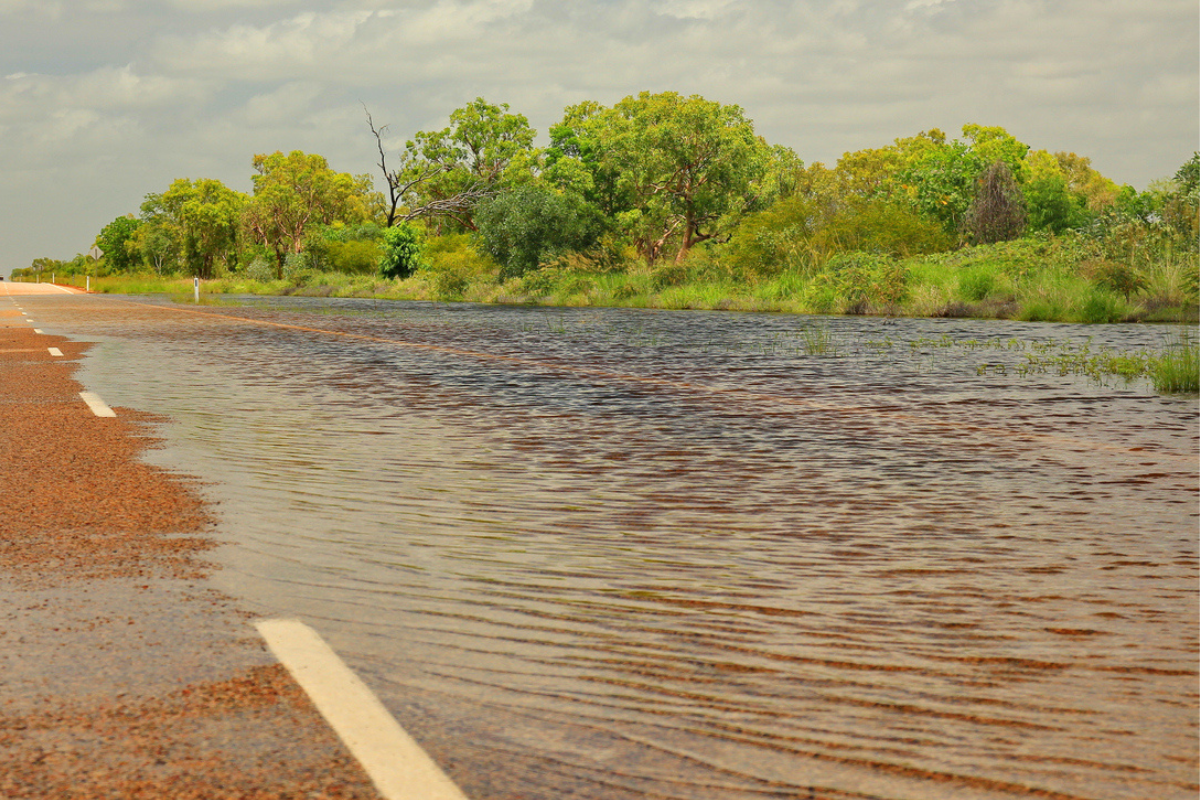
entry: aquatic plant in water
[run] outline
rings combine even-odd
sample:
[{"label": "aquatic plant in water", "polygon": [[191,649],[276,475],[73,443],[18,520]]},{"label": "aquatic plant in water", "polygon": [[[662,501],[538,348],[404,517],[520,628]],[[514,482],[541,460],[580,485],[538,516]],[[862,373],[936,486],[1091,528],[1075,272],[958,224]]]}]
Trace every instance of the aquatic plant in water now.
[{"label": "aquatic plant in water", "polygon": [[1165,393],[1200,393],[1200,344],[1186,328],[1161,354],[1151,357],[1149,364],[1149,374],[1156,390]]}]

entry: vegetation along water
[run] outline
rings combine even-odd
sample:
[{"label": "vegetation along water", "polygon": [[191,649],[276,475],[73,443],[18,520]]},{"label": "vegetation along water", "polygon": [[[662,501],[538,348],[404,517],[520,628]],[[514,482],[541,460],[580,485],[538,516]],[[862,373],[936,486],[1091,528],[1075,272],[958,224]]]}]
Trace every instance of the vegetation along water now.
[{"label": "vegetation along water", "polygon": [[805,162],[793,150],[764,141],[740,107],[666,92],[632,95],[609,107],[588,100],[567,108],[541,148],[525,116],[480,98],[451,113],[446,129],[416,132],[400,149],[368,112],[363,124],[363,147],[378,152],[378,178],[337,172],[320,155],[297,152],[253,155],[249,195],[208,178],[182,178],[148,195],[136,213],[121,213],[97,234],[94,253],[65,261],[41,257],[13,277],[85,283],[100,291],[190,293],[192,277],[203,279],[205,293],[290,294],[587,306],[626,306],[1089,322],[1197,320],[1200,154],[1184,155],[1178,172],[1140,191],[1105,178],[1081,154],[1032,149],[1000,127],[966,124],[956,140],[937,128],[842,156],[833,166]]}]

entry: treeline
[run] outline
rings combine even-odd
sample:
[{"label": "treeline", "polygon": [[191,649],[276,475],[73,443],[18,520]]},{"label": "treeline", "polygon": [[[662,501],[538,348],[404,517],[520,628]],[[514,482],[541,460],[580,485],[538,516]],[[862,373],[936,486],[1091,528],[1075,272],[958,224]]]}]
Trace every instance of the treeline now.
[{"label": "treeline", "polygon": [[[586,298],[624,274],[627,294],[685,284],[756,287],[797,295],[803,309],[821,311],[880,311],[911,299],[913,260],[962,266],[964,247],[999,253],[1068,253],[1069,266],[1086,285],[1126,300],[1179,306],[1194,303],[1200,196],[1200,154],[1195,154],[1172,176],[1141,191],[1109,181],[1076,153],[1033,150],[1000,128],[966,124],[956,140],[935,128],[881,147],[846,153],[835,165],[806,164],[792,150],[764,141],[740,107],[669,93],[632,95],[610,107],[588,101],[569,107],[541,149],[525,116],[481,99],[451,113],[448,128],[418,132],[397,152],[388,151],[385,127],[366,117],[378,156],[379,180],[334,171],[321,156],[296,152],[253,156],[253,191],[244,195],[210,179],[178,179],[160,194],[148,194],[138,213],[120,216],[98,233],[99,261],[83,255],[68,263],[39,259],[21,273],[143,273],[304,283],[320,275],[345,274],[397,281],[419,279],[433,297],[534,297],[552,292]],[[1024,278],[1021,264],[977,299],[1002,301]],[[964,297],[957,284],[944,292],[947,306]],[[1156,276],[1169,261],[1169,286]]]}]

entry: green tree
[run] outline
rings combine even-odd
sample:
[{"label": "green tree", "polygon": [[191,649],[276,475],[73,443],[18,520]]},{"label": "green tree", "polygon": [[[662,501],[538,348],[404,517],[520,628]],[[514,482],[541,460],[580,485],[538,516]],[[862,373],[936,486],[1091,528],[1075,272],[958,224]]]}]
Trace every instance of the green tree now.
[{"label": "green tree", "polygon": [[563,120],[550,128],[550,145],[543,153],[544,163],[542,178],[566,192],[582,196],[606,218],[613,218],[634,208],[636,203],[629,182],[622,182],[619,164],[615,159],[605,159],[606,149],[613,137],[614,120],[611,110],[594,101],[585,101],[565,108]]},{"label": "green tree", "polygon": [[560,254],[584,250],[595,244],[602,227],[596,210],[579,196],[561,193],[541,184],[525,184],[482,203],[476,213],[479,246],[501,264],[501,279],[519,276]]},{"label": "green tree", "polygon": [[1162,206],[1162,217],[1164,222],[1174,230],[1193,252],[1199,248],[1198,239],[1200,232],[1200,152],[1197,152],[1177,170],[1164,198]]},{"label": "green tree", "polygon": [[136,246],[136,235],[143,223],[130,215],[118,217],[104,227],[96,238],[95,244],[102,252],[110,271],[127,272],[138,263],[140,255]]},{"label": "green tree", "polygon": [[[1095,213],[1111,208],[1115,203],[1119,188],[1115,183],[1092,168],[1090,159],[1071,152],[1055,152],[1054,156],[1071,192],[1082,199],[1088,211]],[[1031,162],[1034,154],[1030,155]]]},{"label": "green tree", "polygon": [[678,263],[692,247],[704,241],[723,238],[737,218],[761,206],[769,191],[768,170],[773,154],[771,148],[754,133],[753,125],[739,106],[718,104],[698,96],[684,97],[671,91],[659,94],[643,93],[625,98],[609,110],[587,104],[568,109],[568,117],[552,132],[552,155],[547,158],[556,179],[569,170],[563,159],[574,159],[592,178],[584,190],[602,211],[614,215],[618,225],[630,236],[646,261],[655,262],[672,246]]},{"label": "green tree", "polygon": [[143,262],[152,267],[159,276],[170,266],[178,263],[179,253],[178,242],[168,226],[160,221],[144,222],[135,233],[132,242]]},{"label": "green tree", "polygon": [[159,253],[172,249],[177,253],[180,264],[192,274],[204,278],[213,277],[218,262],[228,267],[236,263],[239,219],[246,200],[245,195],[230,189],[216,179],[176,179],[165,193],[148,195],[141,207],[143,222],[158,227],[175,241],[174,249],[163,246]]},{"label": "green tree", "polygon": [[930,150],[903,172],[900,176],[913,207],[920,213],[938,221],[948,235],[957,236],[962,230],[966,215],[974,196],[976,181],[984,167],[978,154],[963,142],[955,141]]},{"label": "green tree", "polygon": [[1030,148],[1016,139],[1003,128],[998,126],[983,126],[976,124],[965,124],[962,129],[963,137],[969,144],[971,150],[988,169],[997,161],[1003,162],[1018,184],[1023,183],[1025,176],[1025,160]]},{"label": "green tree", "polygon": [[287,255],[302,253],[306,233],[310,226],[340,221],[353,224],[363,222],[370,216],[370,177],[334,172],[323,156],[294,151],[286,155],[280,152],[268,155],[260,154],[254,156],[253,196],[243,209],[242,222],[251,239],[266,246],[275,255],[277,279],[282,279]]}]

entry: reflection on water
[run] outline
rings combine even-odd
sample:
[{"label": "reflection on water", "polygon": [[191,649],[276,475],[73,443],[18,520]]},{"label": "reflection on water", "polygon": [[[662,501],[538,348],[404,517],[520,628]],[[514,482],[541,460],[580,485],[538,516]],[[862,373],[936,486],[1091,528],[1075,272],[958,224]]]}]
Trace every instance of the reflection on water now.
[{"label": "reflection on water", "polygon": [[[81,378],[111,403],[170,414],[169,448],[154,456],[209,481],[226,540],[220,584],[263,614],[303,616],[328,637],[473,797],[688,798],[1195,797],[1197,757],[1197,422],[1195,400],[1157,397],[1142,385],[1099,387],[1077,377],[977,375],[977,363],[1021,356],[908,346],[921,338],[1097,337],[1097,343],[1140,348],[1160,341],[1156,328],[782,317],[732,314],[444,307],[350,301],[257,301],[243,308],[192,309],[92,299],[85,321],[67,300],[56,310],[78,336],[99,339]],[[806,355],[798,330],[827,323],[841,354]]]}]

